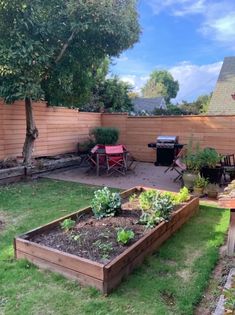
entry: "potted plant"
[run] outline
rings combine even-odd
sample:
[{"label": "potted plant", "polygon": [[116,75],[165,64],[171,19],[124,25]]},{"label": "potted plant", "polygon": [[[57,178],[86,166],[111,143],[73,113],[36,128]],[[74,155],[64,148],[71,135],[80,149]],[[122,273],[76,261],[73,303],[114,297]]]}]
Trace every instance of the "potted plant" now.
[{"label": "potted plant", "polygon": [[203,177],[208,179],[210,183],[215,183],[219,184],[221,182],[222,172],[222,168],[220,164],[221,157],[220,155],[215,149],[211,148],[205,148],[199,153],[199,157],[201,168],[200,172]]},{"label": "potted plant", "polygon": [[186,166],[186,170],[184,172],[182,177],[183,179],[184,186],[188,188],[190,190],[192,190],[194,185],[194,182],[197,178],[199,173],[200,167],[198,156],[198,151],[194,153],[192,152],[188,152],[185,156],[183,160]]},{"label": "potted plant", "polygon": [[199,196],[197,197],[201,197],[203,195],[204,191],[204,190],[208,184],[208,180],[207,179],[203,177],[199,174],[197,178],[195,179],[193,189],[194,195]]}]

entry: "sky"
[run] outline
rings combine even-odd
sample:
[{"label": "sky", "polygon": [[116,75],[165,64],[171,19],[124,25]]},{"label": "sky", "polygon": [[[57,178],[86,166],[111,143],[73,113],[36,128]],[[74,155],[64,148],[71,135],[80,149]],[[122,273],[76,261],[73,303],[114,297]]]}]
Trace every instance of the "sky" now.
[{"label": "sky", "polygon": [[118,75],[120,79],[133,85],[135,91],[141,91],[141,87],[144,85],[148,78],[150,73],[154,70],[166,69],[173,75],[174,79],[178,80],[180,88],[176,99],[172,100],[175,103],[184,100],[189,101],[193,101],[200,95],[210,93],[214,88],[225,56],[231,56],[235,55],[235,0],[139,0],[138,6],[139,18],[142,31],[139,42],[135,44],[133,48],[125,51],[119,58],[113,59],[113,64],[111,70],[111,75]]}]

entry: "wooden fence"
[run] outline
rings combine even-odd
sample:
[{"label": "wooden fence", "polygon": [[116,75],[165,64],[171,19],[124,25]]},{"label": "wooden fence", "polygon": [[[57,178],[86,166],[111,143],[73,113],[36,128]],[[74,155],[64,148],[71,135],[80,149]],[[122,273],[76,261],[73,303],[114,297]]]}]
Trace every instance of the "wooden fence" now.
[{"label": "wooden fence", "polygon": [[[36,141],[34,151],[34,156],[44,156],[76,151],[77,143],[87,138],[89,133],[90,128],[101,125],[101,114],[97,113],[84,113],[77,110],[57,107],[47,107],[45,103],[36,103],[33,105],[36,124],[39,130],[39,137]],[[25,137],[25,117],[24,102],[17,102],[12,105],[7,105],[0,101],[0,160],[7,157],[22,156],[22,149]]]},{"label": "wooden fence", "polygon": [[[44,156],[76,151],[77,142],[87,139],[90,129],[96,126],[110,126],[117,127],[120,131],[120,137],[119,142],[125,144],[130,152],[141,161],[147,161],[151,162],[155,160],[155,151],[147,147],[147,143],[155,142],[157,136],[162,135],[178,135],[180,143],[187,144],[192,136],[194,144],[198,143],[202,147],[213,147],[223,154],[230,153],[235,153],[235,115],[227,116],[173,116],[135,117],[131,117],[126,114],[114,114],[84,113],[77,110],[57,107],[47,107],[44,102],[34,104],[34,111],[36,123],[39,130],[39,137],[36,141],[34,152],[34,156]],[[0,101],[0,159],[12,156],[21,156],[25,135],[25,114],[23,102],[17,102],[12,105],[7,105]]]},{"label": "wooden fence", "polygon": [[147,147],[148,143],[156,141],[156,137],[160,135],[175,135],[179,136],[179,143],[187,144],[192,137],[194,144],[198,143],[202,147],[211,147],[216,148],[221,154],[235,153],[235,115],[227,116],[173,116],[133,117],[121,114],[102,114],[102,126],[110,126],[117,127],[120,131],[120,143],[124,143],[132,154],[141,161],[146,161],[153,162],[156,158],[156,154],[154,150]]}]

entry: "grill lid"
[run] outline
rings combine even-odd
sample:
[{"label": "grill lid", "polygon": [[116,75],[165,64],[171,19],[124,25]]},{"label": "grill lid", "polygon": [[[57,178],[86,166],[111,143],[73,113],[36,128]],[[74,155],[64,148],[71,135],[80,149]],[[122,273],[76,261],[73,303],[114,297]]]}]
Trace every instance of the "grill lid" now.
[{"label": "grill lid", "polygon": [[156,140],[157,143],[178,143],[178,136],[158,136]]}]

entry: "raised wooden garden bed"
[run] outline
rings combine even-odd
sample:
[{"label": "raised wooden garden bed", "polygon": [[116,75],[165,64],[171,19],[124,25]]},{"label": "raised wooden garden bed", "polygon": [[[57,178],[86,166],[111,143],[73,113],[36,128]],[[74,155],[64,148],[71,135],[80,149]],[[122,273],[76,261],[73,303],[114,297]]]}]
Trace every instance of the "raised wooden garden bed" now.
[{"label": "raised wooden garden bed", "polygon": [[0,169],[0,184],[7,184],[19,181],[25,177],[25,173],[26,171],[24,166],[17,166],[15,167],[8,168],[2,169]]},{"label": "raised wooden garden bed", "polygon": [[79,156],[70,156],[72,157],[58,158],[58,159],[51,157],[53,158],[47,159],[37,160],[37,164],[30,167],[27,167],[27,168],[26,172],[27,176],[31,176],[38,175],[45,172],[49,172],[57,169],[75,166],[77,166],[79,165],[81,161],[81,157]]},{"label": "raised wooden garden bed", "polygon": [[36,159],[35,160],[32,166],[23,166],[22,164],[17,166],[5,168],[0,168],[0,185],[10,184],[21,180],[33,177],[35,178],[43,173],[54,171],[54,170],[64,168],[76,166],[80,165],[81,161],[81,157],[76,155],[70,155],[72,156],[59,157],[61,156],[55,157],[44,157]]},{"label": "raised wooden garden bed", "polygon": [[[113,290],[131,271],[142,263],[146,256],[150,255],[166,240],[188,220],[198,209],[199,203],[197,196],[181,206],[174,212],[170,221],[166,222],[162,222],[154,228],[150,229],[139,239],[127,248],[120,254],[106,263],[97,262],[68,253],[43,245],[37,243],[31,240],[39,235],[52,230],[59,226],[62,221],[68,218],[76,220],[78,216],[90,214],[92,209],[89,207],[68,215],[24,234],[15,238],[14,242],[16,259],[25,258],[41,268],[47,269],[62,274],[67,277],[78,280],[81,284],[95,287],[105,294]],[[127,198],[135,193],[139,193],[149,188],[136,187],[121,193],[122,200]]]}]

